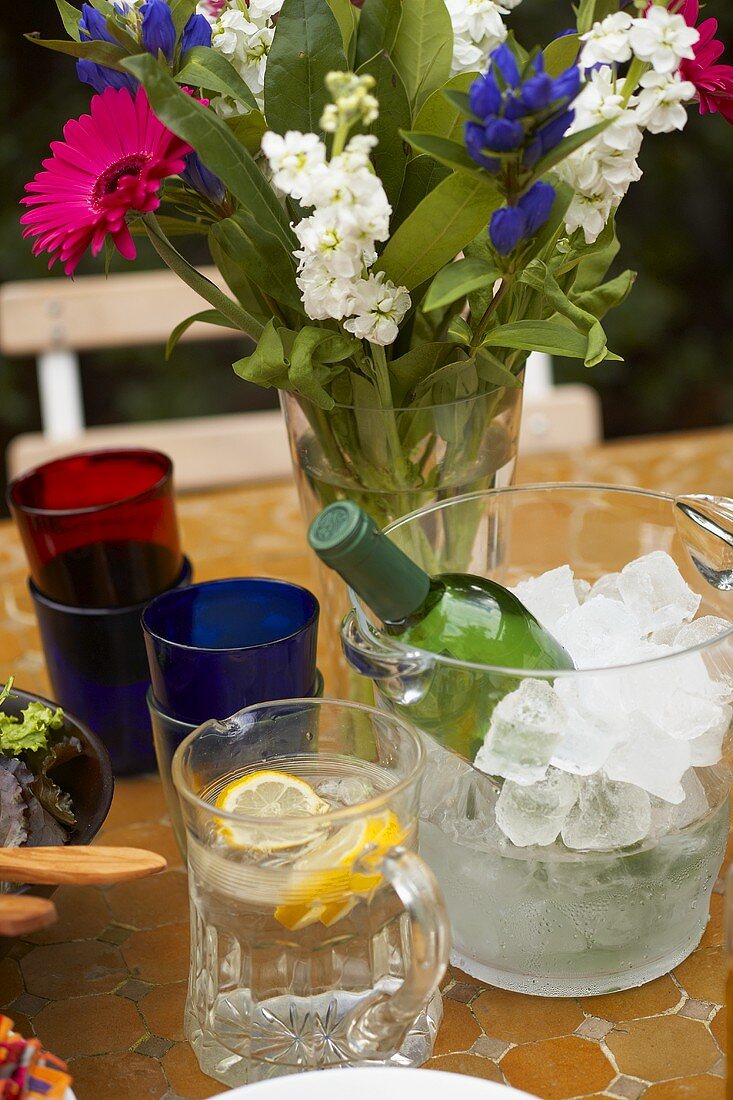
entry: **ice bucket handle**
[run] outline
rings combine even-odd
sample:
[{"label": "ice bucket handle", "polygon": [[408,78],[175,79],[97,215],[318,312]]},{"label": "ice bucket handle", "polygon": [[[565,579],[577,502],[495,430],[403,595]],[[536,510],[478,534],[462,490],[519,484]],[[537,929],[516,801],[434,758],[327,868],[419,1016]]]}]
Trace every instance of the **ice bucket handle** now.
[{"label": "ice bucket handle", "polygon": [[379,638],[362,628],[353,609],[344,618],[341,628],[341,642],[344,655],[355,670],[373,680],[386,680],[398,677],[417,676],[431,670],[421,654],[407,651],[403,653],[389,649],[379,644]]},{"label": "ice bucket handle", "polygon": [[[441,891],[429,867],[414,852],[398,847],[390,850],[376,868],[392,886],[405,907],[410,924],[411,942],[409,969],[403,982],[393,994],[380,993],[355,1010],[347,1028],[347,1041],[357,1057],[386,1059],[399,1049],[409,1029],[428,1004],[437,989],[446,969],[450,947],[450,924]],[[355,869],[374,875],[374,865],[360,860]]]}]

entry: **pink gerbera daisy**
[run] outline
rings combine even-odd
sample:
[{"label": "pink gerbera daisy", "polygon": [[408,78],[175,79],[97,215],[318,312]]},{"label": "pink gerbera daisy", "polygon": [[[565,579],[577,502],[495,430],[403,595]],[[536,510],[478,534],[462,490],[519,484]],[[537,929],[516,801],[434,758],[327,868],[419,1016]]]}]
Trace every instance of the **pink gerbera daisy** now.
[{"label": "pink gerbera daisy", "polygon": [[[683,80],[692,82],[696,86],[700,107],[700,113],[718,112],[733,124],[733,65],[717,63],[724,52],[724,44],[714,37],[718,29],[718,21],[710,17],[697,26],[700,37],[694,48],[694,59],[683,59],[680,66],[680,74]],[[695,27],[700,14],[700,0],[684,0],[679,10],[689,26]]]},{"label": "pink gerbera daisy", "polygon": [[34,237],[33,252],[37,255],[46,250],[50,253],[49,269],[59,259],[71,276],[88,247],[97,256],[108,234],[123,257],[133,259],[137,253],[125,218],[129,211],[149,212],[159,207],[159,189],[164,178],[180,173],[191,147],[173,134],[154,116],[142,87],[133,95],[126,89],[108,89],[92,98],[89,114],[70,120],[64,128],[64,140],[51,143],[53,156],[43,161],[43,168],[26,187],[27,195],[20,201],[31,208],[21,218],[25,237]]}]

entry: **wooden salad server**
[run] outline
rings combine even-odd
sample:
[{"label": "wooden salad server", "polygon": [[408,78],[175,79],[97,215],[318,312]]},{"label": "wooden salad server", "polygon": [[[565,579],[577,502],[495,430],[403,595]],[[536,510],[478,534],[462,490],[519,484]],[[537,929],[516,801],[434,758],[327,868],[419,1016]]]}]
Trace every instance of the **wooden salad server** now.
[{"label": "wooden salad server", "polygon": [[54,923],[58,917],[53,902],[48,899],[24,895],[10,895],[0,895],[0,936],[6,936],[11,937],[32,932]]},{"label": "wooden salad server", "polygon": [[167,863],[163,856],[143,849],[105,846],[70,846],[0,848],[0,881],[34,884],[69,884],[86,885],[115,883],[144,877],[165,870]]}]

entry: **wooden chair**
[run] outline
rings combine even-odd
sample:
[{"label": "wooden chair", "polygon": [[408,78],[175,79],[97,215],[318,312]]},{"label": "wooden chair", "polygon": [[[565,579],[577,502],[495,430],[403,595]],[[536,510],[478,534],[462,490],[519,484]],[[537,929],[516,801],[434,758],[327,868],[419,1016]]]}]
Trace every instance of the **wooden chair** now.
[{"label": "wooden chair", "polygon": [[[78,353],[85,350],[163,343],[177,323],[203,307],[200,298],[168,271],[78,277],[75,281],[52,279],[4,284],[0,289],[0,350],[8,355],[33,355],[36,359],[43,431],[18,435],[8,447],[7,464],[10,477],[46,460],[79,449],[119,445],[154,446],[170,454],[176,466],[178,487],[185,490],[283,477],[291,472],[286,432],[279,412],[273,411],[90,428],[85,426]],[[532,356],[528,371],[521,445],[526,453],[568,449],[597,441],[601,436],[599,402],[590,386],[552,386],[550,358]],[[184,341],[232,339],[232,331],[196,323],[183,336]],[[223,286],[219,273],[213,266],[203,272],[219,286]]]}]

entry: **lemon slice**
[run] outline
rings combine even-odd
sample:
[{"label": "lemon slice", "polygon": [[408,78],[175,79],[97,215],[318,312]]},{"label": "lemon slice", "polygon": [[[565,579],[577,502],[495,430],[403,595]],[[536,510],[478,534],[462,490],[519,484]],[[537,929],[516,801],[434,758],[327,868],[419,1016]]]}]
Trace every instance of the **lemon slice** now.
[{"label": "lemon slice", "polygon": [[[262,820],[259,825],[219,821],[220,831],[230,844],[265,851],[281,850],[301,844],[308,839],[308,830],[300,826],[289,829],[277,825],[278,819],[315,817],[329,811],[330,805],[318,796],[314,790],[306,781],[288,773],[272,770],[260,770],[234,780],[225,786],[216,798],[215,807],[226,812]],[[272,820],[273,828],[268,828],[267,819]]]},{"label": "lemon slice", "polygon": [[326,926],[330,926],[352,911],[361,897],[365,897],[378,887],[382,880],[381,874],[354,870],[354,865],[360,858],[368,866],[373,864],[376,869],[385,851],[404,840],[406,833],[395,814],[389,812],[376,816],[351,822],[298,860],[296,866],[297,872],[305,877],[299,890],[303,900],[278,906],[274,913],[276,919],[289,930],[299,930],[319,920]]}]

